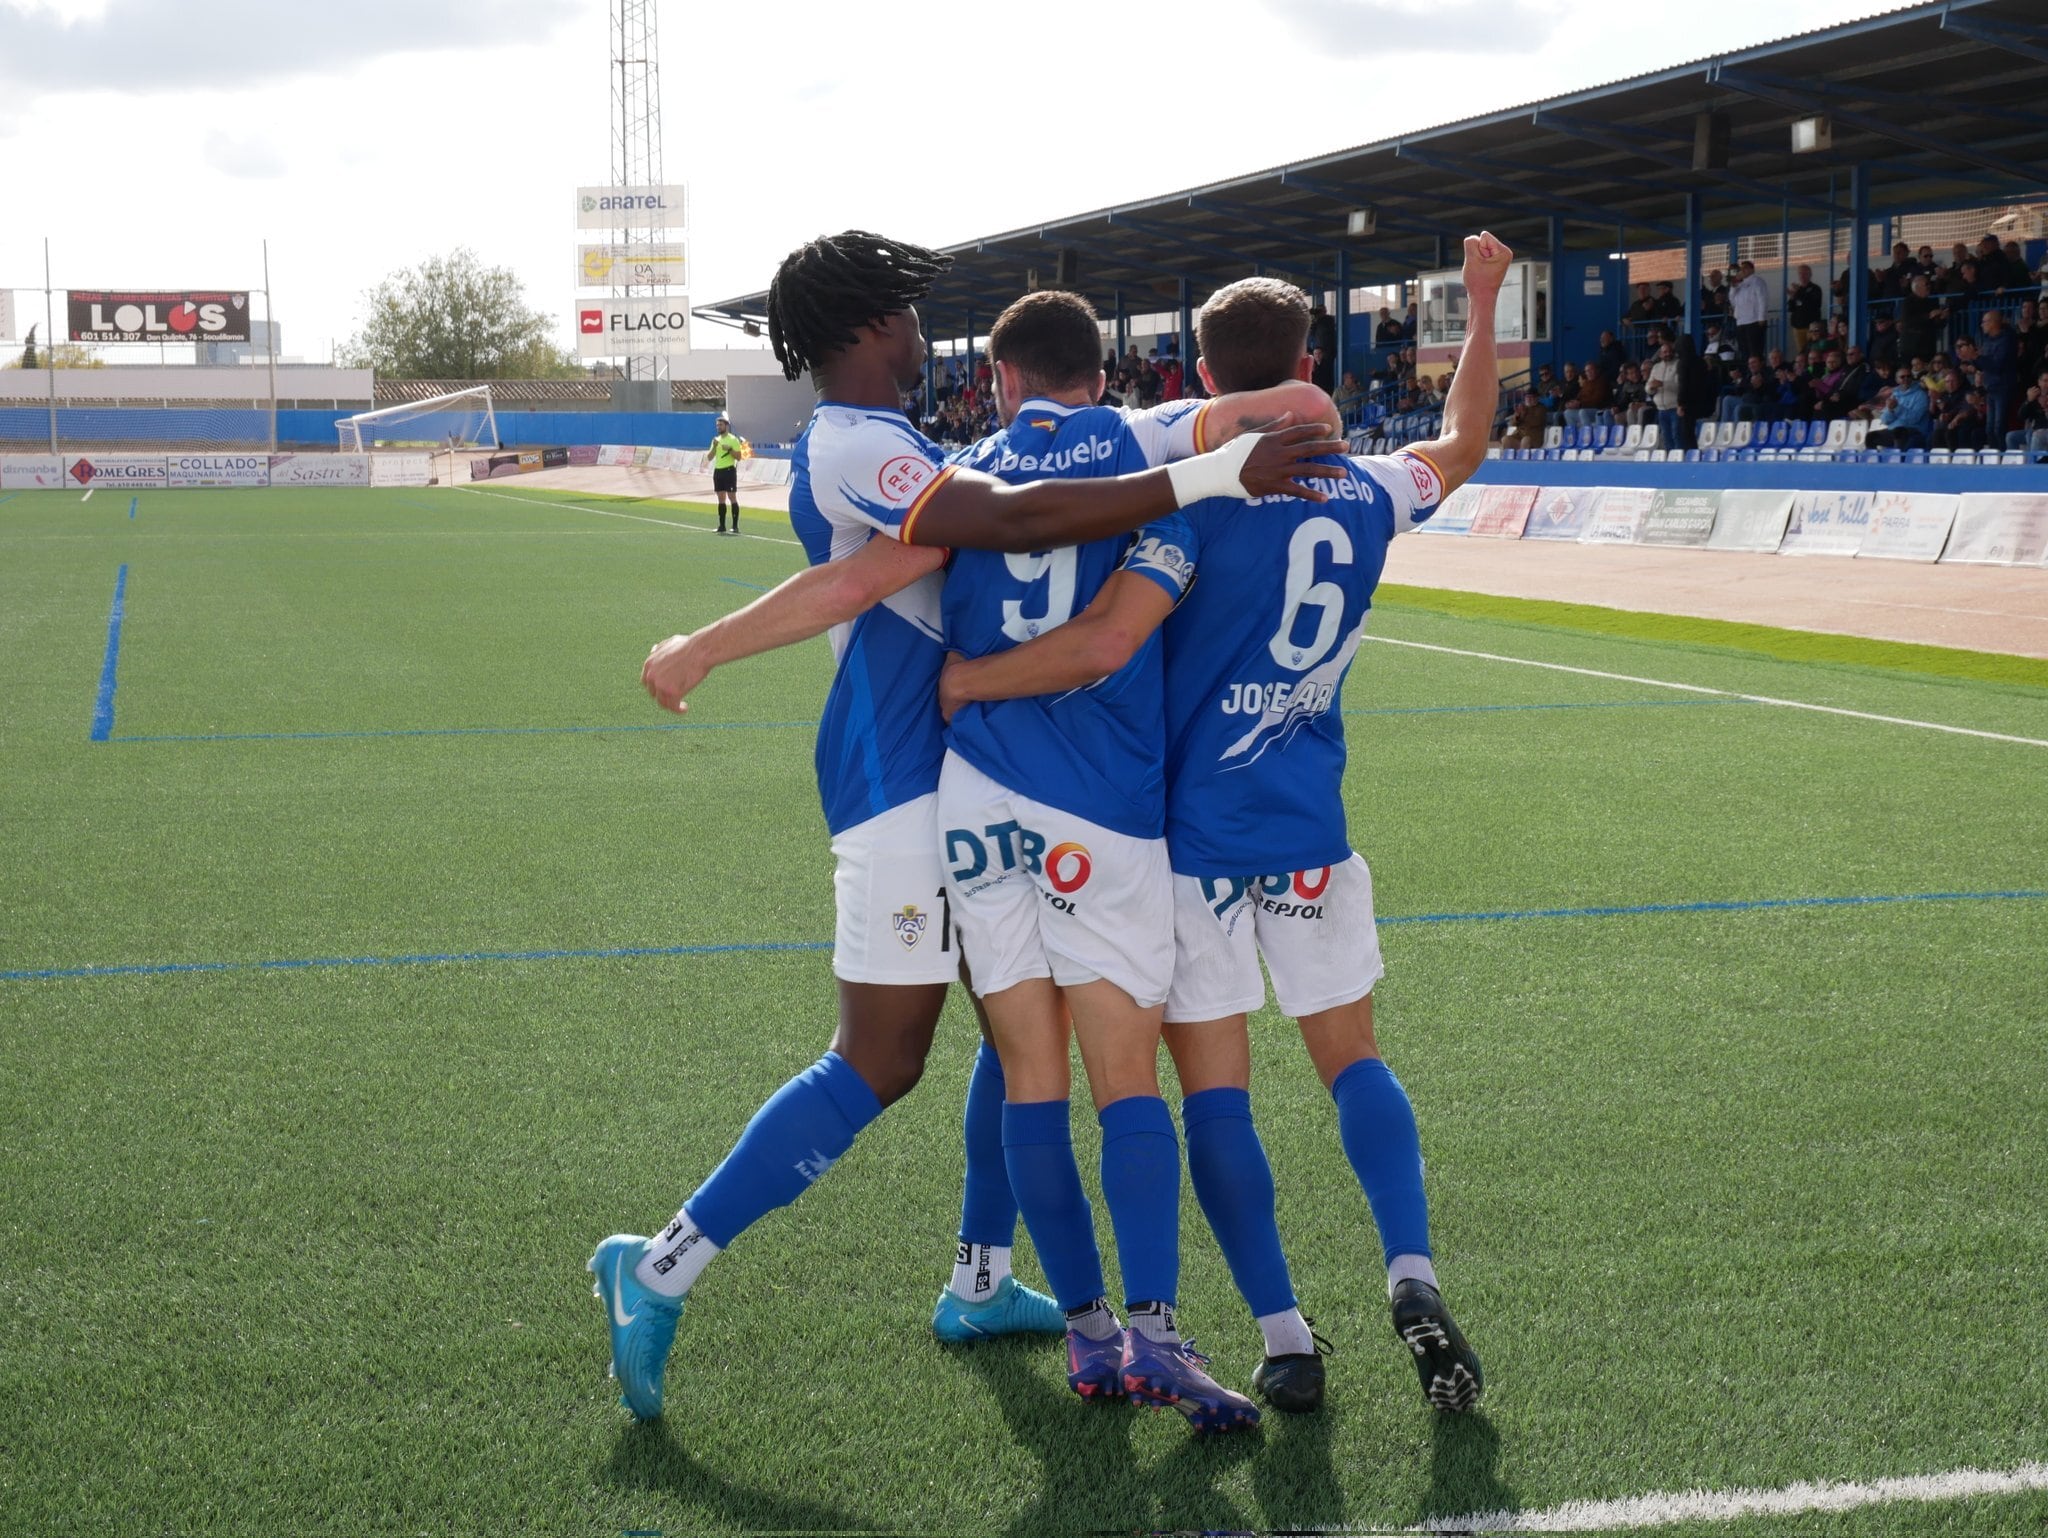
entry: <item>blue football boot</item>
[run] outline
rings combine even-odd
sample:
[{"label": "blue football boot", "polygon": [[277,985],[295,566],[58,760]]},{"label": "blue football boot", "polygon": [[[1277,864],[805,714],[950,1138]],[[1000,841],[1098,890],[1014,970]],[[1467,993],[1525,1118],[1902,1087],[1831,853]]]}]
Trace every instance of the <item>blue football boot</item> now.
[{"label": "blue football boot", "polygon": [[951,1342],[965,1342],[1005,1335],[1063,1335],[1067,1329],[1064,1314],[1052,1298],[1022,1285],[1012,1276],[1005,1277],[988,1300],[980,1304],[967,1304],[948,1288],[940,1293],[932,1319],[932,1329],[940,1339]]},{"label": "blue football boot", "polygon": [[1097,1341],[1074,1329],[1067,1332],[1070,1387],[1084,1399],[1122,1398],[1125,1392],[1121,1375],[1126,1346],[1126,1331],[1120,1329]]},{"label": "blue football boot", "polygon": [[605,1305],[612,1354],[611,1373],[622,1389],[621,1402],[641,1421],[655,1420],[662,1415],[665,1366],[686,1301],[683,1297],[669,1298],[644,1287],[635,1277],[635,1268],[649,1241],[644,1236],[621,1234],[602,1240],[587,1265],[595,1280],[592,1291]]},{"label": "blue football boot", "polygon": [[1173,1344],[1151,1341],[1134,1328],[1127,1330],[1121,1377],[1124,1391],[1135,1405],[1176,1410],[1199,1432],[1224,1432],[1258,1424],[1260,1410],[1247,1398],[1219,1385],[1203,1369],[1209,1359],[1194,1350],[1191,1340]]}]

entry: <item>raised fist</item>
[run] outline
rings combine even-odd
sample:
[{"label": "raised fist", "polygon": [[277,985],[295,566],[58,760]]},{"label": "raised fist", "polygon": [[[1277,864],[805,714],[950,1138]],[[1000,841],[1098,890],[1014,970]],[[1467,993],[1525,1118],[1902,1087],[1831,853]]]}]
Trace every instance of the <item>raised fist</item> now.
[{"label": "raised fist", "polygon": [[1465,237],[1462,279],[1467,290],[1498,293],[1514,253],[1503,242],[1486,230],[1477,235]]}]

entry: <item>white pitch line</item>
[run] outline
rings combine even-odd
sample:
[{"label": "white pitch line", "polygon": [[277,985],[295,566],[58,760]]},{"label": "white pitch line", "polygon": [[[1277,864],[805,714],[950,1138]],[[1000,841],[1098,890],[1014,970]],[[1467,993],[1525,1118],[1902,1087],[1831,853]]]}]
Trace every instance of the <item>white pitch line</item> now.
[{"label": "white pitch line", "polygon": [[1881,1479],[1865,1483],[1841,1482],[1796,1483],[1779,1489],[1696,1490],[1645,1495],[1606,1501],[1580,1501],[1535,1511],[1502,1511],[1436,1518],[1409,1530],[1418,1533],[1581,1533],[1816,1512],[1837,1512],[1869,1506],[1909,1502],[1943,1502],[2048,1490],[2048,1463],[2028,1462],[2006,1471],[1965,1469],[1938,1474]]},{"label": "white pitch line", "polygon": [[[574,504],[519,497],[501,492],[484,490],[476,487],[459,486],[450,489],[469,494],[490,496],[540,508],[562,508],[652,524],[705,535],[715,535],[717,531],[675,521]],[[798,540],[752,534],[741,534],[742,538],[790,546],[801,546]]]},{"label": "white pitch line", "polygon": [[1368,635],[1368,641],[1605,679],[1776,706],[1995,741],[2048,748],[2048,740],[2039,739],[1785,699],[1491,653]]}]

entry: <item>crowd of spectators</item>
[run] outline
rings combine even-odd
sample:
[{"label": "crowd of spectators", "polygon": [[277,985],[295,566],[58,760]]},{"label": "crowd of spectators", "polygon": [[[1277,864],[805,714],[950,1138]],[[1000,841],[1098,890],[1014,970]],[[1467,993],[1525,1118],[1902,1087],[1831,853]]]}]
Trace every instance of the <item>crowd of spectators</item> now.
[{"label": "crowd of spectators", "polygon": [[1683,333],[1683,306],[1670,282],[1638,284],[1623,327],[1639,345],[1639,358],[1611,332],[1603,332],[1593,359],[1539,370],[1511,414],[1505,447],[1541,447],[1547,427],[1659,422],[1667,447],[1695,447],[1699,425],[1711,421],[1861,421],[1871,423],[1870,445],[1906,448],[2048,448],[2048,369],[2048,330],[2040,317],[2045,272],[2031,270],[2019,245],[1987,234],[1974,248],[1958,241],[1943,265],[1929,248],[1896,244],[1890,265],[1870,274],[1868,347],[1849,342],[1846,273],[1836,275],[1825,293],[1808,265],[1796,266],[1785,292],[1786,346],[1767,346],[1776,305],[1770,286],[1748,261],[1709,273],[1698,297],[1699,342]]},{"label": "crowd of spectators", "polygon": [[[962,360],[942,360],[933,370],[933,411],[924,413],[922,387],[905,394],[904,411],[933,439],[947,445],[970,445],[998,428],[992,367],[985,356],[976,356],[971,372]],[[1134,341],[1121,356],[1112,351],[1104,358],[1105,391],[1101,401],[1106,405],[1146,408],[1202,393],[1197,380],[1185,374],[1174,349],[1152,349],[1142,358]]]}]

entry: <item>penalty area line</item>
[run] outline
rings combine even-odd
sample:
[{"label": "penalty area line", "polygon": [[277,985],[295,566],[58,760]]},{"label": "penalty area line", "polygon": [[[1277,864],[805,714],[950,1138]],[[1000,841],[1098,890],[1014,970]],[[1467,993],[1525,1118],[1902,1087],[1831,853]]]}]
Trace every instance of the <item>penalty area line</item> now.
[{"label": "penalty area line", "polygon": [[1366,641],[1463,657],[1526,666],[1606,680],[1624,682],[1734,700],[2028,746],[2048,748],[2046,740],[1780,698],[1474,650],[1368,635]]},{"label": "penalty area line", "polygon": [[[672,520],[597,508],[575,503],[545,501],[474,487],[463,486],[451,489],[468,494],[488,496],[545,509],[570,509],[598,515],[635,521],[706,535],[715,535],[718,531]],[[742,538],[783,545],[801,547],[798,540],[744,533]]]},{"label": "penalty area line", "polygon": [[2008,1470],[1960,1469],[1943,1473],[1880,1479],[1866,1482],[1801,1482],[1774,1489],[1694,1490],[1660,1493],[1602,1501],[1577,1501],[1539,1510],[1503,1510],[1432,1519],[1408,1530],[1417,1533],[1583,1533],[1820,1512],[1837,1512],[1887,1504],[1951,1502],[2048,1490],[2048,1463],[2028,1462]]}]

